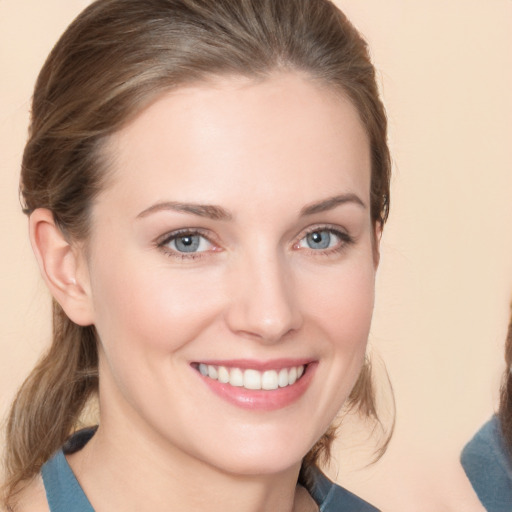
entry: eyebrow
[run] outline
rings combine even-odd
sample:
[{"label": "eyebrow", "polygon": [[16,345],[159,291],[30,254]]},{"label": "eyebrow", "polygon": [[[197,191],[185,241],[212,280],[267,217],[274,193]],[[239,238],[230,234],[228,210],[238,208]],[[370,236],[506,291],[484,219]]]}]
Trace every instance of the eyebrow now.
[{"label": "eyebrow", "polygon": [[216,220],[231,220],[232,216],[229,212],[220,206],[177,202],[167,201],[165,202],[158,203],[144,210],[136,216],[139,218],[143,218],[151,214],[156,212],[169,210],[183,213],[187,213]]},{"label": "eyebrow", "polygon": [[[137,218],[143,218],[153,213],[170,210],[181,213],[187,213],[215,220],[232,220],[232,214],[220,206],[191,203],[185,203],[169,201],[154,204],[137,215]],[[338,206],[348,203],[355,204],[365,209],[366,205],[356,194],[348,193],[318,201],[306,206],[301,209],[300,216],[306,216],[334,209]]]},{"label": "eyebrow", "polygon": [[331,210],[335,208],[340,205],[348,203],[356,204],[364,209],[367,209],[365,204],[356,194],[350,193],[339,195],[307,205],[301,209],[301,216],[306,216]]}]

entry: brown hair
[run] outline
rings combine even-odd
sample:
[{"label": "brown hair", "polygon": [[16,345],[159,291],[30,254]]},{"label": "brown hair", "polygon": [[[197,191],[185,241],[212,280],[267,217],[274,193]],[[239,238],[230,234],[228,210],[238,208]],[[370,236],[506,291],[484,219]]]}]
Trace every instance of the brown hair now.
[{"label": "brown hair", "polygon": [[[30,131],[22,162],[21,193],[27,215],[37,208],[49,208],[60,228],[72,240],[87,240],[90,204],[104,184],[106,172],[101,150],[106,138],[119,129],[159,95],[173,88],[219,75],[239,75],[262,78],[277,70],[298,71],[347,95],[356,107],[369,137],[372,162],[371,191],[371,218],[377,224],[383,225],[388,215],[390,168],[386,121],[366,43],[340,10],[328,0],[98,0],[85,9],[65,32],[53,49],[39,75],[34,91]],[[67,318],[58,304],[54,301],[52,345],[20,389],[12,407],[7,427],[6,467],[7,471],[7,495],[11,496],[20,482],[31,478],[74,429],[84,405],[98,389],[96,338],[94,327],[79,327]],[[347,405],[362,411],[363,415],[376,417],[370,373],[365,365]],[[313,463],[328,452],[333,433],[325,436],[309,454],[308,460]]]},{"label": "brown hair", "polygon": [[512,304],[511,302],[510,311],[510,316],[506,341],[505,346],[505,357],[506,369],[504,373],[503,378],[500,395],[499,418],[504,439],[510,455],[512,458],[512,370],[511,372],[512,364]]}]

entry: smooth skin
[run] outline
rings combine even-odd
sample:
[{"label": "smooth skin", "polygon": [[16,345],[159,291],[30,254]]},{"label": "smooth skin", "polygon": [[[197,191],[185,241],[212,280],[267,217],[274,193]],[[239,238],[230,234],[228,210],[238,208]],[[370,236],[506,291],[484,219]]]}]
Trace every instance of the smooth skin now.
[{"label": "smooth skin", "polygon": [[[70,318],[80,325],[94,324],[99,335],[101,423],[97,433],[85,448],[67,459],[96,511],[169,511],[198,511],[247,512],[316,510],[309,494],[296,485],[301,460],[334,419],[356,381],[364,359],[373,308],[379,233],[370,216],[370,155],[368,138],[355,109],[344,95],[297,73],[280,73],[259,81],[231,76],[165,93],[108,141],[105,150],[110,161],[109,180],[93,205],[91,237],[83,243],[70,242],[61,235],[48,210],[36,210],[30,217],[31,238],[45,281]],[[310,382],[304,392],[290,403],[270,410],[242,408],[213,393],[195,366],[201,362],[242,360],[268,364],[281,359],[309,361]]]}]

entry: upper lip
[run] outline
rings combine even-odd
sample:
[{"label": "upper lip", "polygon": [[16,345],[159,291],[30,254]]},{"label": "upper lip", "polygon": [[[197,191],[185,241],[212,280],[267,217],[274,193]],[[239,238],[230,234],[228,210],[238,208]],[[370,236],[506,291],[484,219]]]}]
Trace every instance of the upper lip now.
[{"label": "upper lip", "polygon": [[199,360],[194,362],[193,364],[201,364],[216,366],[223,366],[229,368],[252,369],[260,371],[271,370],[277,370],[285,368],[289,368],[299,366],[306,365],[314,361],[312,358],[283,358],[281,359],[265,360],[243,359],[236,359],[222,360],[218,359],[212,360]]}]

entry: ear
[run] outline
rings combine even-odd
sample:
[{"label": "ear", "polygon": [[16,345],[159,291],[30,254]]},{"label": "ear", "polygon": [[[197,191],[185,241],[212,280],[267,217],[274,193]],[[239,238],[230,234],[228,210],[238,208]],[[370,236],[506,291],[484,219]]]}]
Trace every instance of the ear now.
[{"label": "ear", "polygon": [[78,247],[72,245],[57,225],[50,210],[40,208],[35,210],[30,216],[29,223],[29,231],[31,244],[38,263],[41,274],[54,298],[60,305],[68,317],[76,324],[84,326],[93,324],[93,312],[88,273],[82,250]]}]

